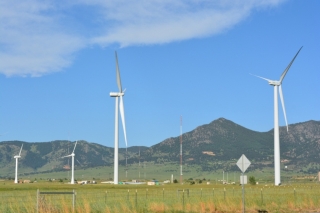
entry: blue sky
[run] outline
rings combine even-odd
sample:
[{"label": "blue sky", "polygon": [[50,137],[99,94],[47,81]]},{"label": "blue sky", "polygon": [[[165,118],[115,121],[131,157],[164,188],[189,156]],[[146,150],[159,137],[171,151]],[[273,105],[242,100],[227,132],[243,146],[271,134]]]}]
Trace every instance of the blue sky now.
[{"label": "blue sky", "polygon": [[[270,131],[273,127],[273,88],[264,81],[248,74],[251,73],[278,81],[281,74],[301,46],[304,46],[285,78],[282,85],[288,121],[289,124],[311,120],[320,120],[320,85],[319,81],[320,31],[319,1],[287,0],[236,1],[232,0],[191,0],[187,1],[145,0],[138,1],[134,0],[101,1],[97,0],[67,1],[39,1],[35,0],[17,1],[0,0],[0,123],[1,141],[10,140],[21,140],[31,142],[41,142],[61,139],[84,140],[113,147],[115,99],[109,96],[109,92],[117,92],[114,51],[118,52],[119,63],[123,87],[126,91],[124,98],[128,146],[139,145],[151,146],[169,137],[177,137],[180,133],[180,115],[183,115],[183,133],[222,117],[231,120],[247,128],[258,131]],[[285,125],[283,114],[279,104],[279,115],[280,125]],[[120,148],[125,146],[120,126]]]}]

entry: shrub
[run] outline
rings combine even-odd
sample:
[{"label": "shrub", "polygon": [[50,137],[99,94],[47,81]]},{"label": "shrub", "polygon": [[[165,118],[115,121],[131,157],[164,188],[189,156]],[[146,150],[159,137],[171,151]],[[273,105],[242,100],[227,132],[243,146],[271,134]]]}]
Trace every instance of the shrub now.
[{"label": "shrub", "polygon": [[254,176],[250,176],[249,179],[249,183],[252,185],[256,185],[256,180]]}]

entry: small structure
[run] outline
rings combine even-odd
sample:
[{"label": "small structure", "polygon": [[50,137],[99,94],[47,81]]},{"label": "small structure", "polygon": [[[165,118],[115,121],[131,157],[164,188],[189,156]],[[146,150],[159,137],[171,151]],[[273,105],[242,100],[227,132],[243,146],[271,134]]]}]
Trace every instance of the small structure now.
[{"label": "small structure", "polygon": [[32,181],[28,180],[23,180],[23,183],[30,183]]},{"label": "small structure", "polygon": [[155,180],[154,180],[147,182],[147,185],[159,185],[159,181]]}]

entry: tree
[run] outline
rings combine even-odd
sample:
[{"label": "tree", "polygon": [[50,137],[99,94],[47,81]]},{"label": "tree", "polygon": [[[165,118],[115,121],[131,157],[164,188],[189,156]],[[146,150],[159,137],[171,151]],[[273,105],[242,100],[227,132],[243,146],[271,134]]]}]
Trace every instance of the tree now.
[{"label": "tree", "polygon": [[174,179],[173,183],[178,183],[178,180],[176,179]]},{"label": "tree", "polygon": [[250,176],[249,179],[249,183],[252,185],[256,185],[256,180],[254,176]]}]

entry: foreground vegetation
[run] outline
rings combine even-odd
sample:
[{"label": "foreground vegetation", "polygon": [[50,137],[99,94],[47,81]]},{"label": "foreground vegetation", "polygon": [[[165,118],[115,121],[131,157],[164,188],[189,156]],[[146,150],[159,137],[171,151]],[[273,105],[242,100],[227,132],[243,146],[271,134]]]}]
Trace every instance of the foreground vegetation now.
[{"label": "foreground vegetation", "polygon": [[[74,212],[78,213],[105,212],[127,212],[131,213],[148,212],[186,212],[190,213],[197,212],[214,212],[219,213],[226,212],[242,212],[242,195],[241,186],[237,185],[207,184],[197,184],[191,185],[171,184],[155,186],[139,185],[119,185],[117,186],[104,184],[84,185],[73,185],[56,182],[40,182],[29,184],[13,184],[12,181],[0,182],[0,212],[31,213],[37,212],[37,188],[42,192],[70,192],[74,189],[76,193],[75,206]],[[293,184],[277,187],[270,185],[245,185],[246,212],[258,212],[258,210],[265,210],[269,212],[311,212],[320,211],[320,184],[312,183],[306,183],[302,184]],[[72,200],[72,195],[62,195],[54,194],[52,195],[40,195],[38,201],[38,208],[39,212],[55,212],[67,213],[73,211]]]}]

